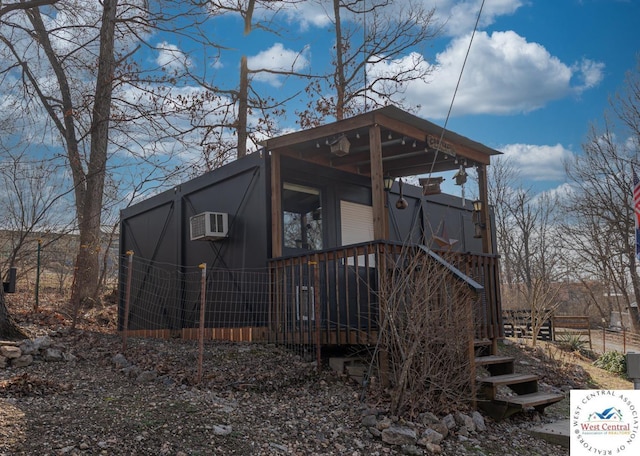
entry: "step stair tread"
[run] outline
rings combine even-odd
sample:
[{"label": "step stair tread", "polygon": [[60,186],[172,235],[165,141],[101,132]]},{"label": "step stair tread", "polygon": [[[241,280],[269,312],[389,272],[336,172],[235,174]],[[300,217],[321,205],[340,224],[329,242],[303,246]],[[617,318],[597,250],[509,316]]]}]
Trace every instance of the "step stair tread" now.
[{"label": "step stair tread", "polygon": [[482,377],[478,378],[479,382],[495,386],[504,385],[510,385],[522,383],[532,382],[536,382],[540,378],[536,375],[528,374],[505,374],[496,376]]},{"label": "step stair tread", "polygon": [[523,407],[534,407],[542,405],[550,405],[565,399],[565,395],[557,393],[536,392],[527,394],[505,397],[497,397],[494,402],[516,405]]},{"label": "step stair tread", "polygon": [[474,346],[478,347],[479,346],[487,346],[492,344],[492,341],[489,339],[474,339]]},{"label": "step stair tread", "polygon": [[484,356],[476,357],[475,360],[476,365],[482,365],[499,364],[503,363],[514,362],[515,358],[507,356],[490,355],[488,356]]}]

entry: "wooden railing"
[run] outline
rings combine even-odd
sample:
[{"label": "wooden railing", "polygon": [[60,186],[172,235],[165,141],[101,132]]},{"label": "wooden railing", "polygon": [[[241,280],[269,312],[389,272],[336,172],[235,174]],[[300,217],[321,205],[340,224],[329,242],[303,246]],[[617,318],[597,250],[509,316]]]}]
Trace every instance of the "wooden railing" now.
[{"label": "wooden railing", "polygon": [[[375,241],[274,259],[270,261],[271,281],[271,303],[269,313],[269,337],[275,343],[322,345],[375,344],[378,338],[379,296],[380,283],[384,276],[381,272],[397,266],[399,258],[409,251],[418,252],[414,248],[391,242]],[[474,310],[475,338],[492,339],[503,337],[498,279],[498,262],[496,256],[437,252],[452,266],[482,285]],[[452,281],[460,278],[452,274]]]}]

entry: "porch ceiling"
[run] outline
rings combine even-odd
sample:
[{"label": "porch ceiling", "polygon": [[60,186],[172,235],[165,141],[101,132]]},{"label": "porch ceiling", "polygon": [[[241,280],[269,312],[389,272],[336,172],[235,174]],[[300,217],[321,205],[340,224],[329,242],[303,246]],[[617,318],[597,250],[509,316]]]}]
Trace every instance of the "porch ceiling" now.
[{"label": "porch ceiling", "polygon": [[[411,176],[459,169],[460,165],[455,163],[456,158],[460,161],[466,160],[468,166],[489,164],[490,156],[500,154],[500,152],[450,131],[444,131],[437,125],[392,106],[388,106],[337,122],[267,140],[263,145],[270,153],[289,156],[359,174],[370,175],[369,128],[377,124],[381,132],[383,174],[395,177]],[[350,142],[349,153],[341,157],[331,153],[330,144],[344,135]]]}]

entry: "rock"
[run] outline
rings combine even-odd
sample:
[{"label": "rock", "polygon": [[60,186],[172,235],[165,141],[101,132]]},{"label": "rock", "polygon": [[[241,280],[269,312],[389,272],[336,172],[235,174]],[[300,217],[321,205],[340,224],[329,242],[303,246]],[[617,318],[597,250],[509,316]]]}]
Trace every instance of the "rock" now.
[{"label": "rock", "polygon": [[425,445],[425,449],[430,453],[434,454],[438,454],[442,453],[442,448],[440,445],[432,443],[428,443]]},{"label": "rock", "polygon": [[131,365],[120,370],[123,373],[130,378],[136,378],[140,375],[142,371],[138,366],[134,365]]},{"label": "rock", "polygon": [[449,414],[442,418],[441,422],[450,430],[454,430],[456,426],[456,422],[454,417],[450,414]]},{"label": "rock", "polygon": [[430,426],[430,425],[440,423],[440,419],[434,414],[430,412],[426,412],[419,414],[418,421],[425,425]]},{"label": "rock", "polygon": [[0,368],[5,368],[7,364],[7,358],[3,356],[0,355]]},{"label": "rock", "polygon": [[443,423],[439,421],[438,423],[435,423],[428,426],[431,429],[439,433],[445,438],[449,435],[449,429],[446,424]]},{"label": "rock", "polygon": [[376,427],[378,422],[377,419],[376,415],[367,415],[365,416],[364,416],[361,422],[362,426],[367,427]]},{"label": "rock", "polygon": [[139,374],[136,378],[136,382],[141,383],[145,383],[153,381],[157,379],[157,372],[153,371],[143,371],[143,372]]},{"label": "rock", "polygon": [[367,429],[372,436],[376,438],[381,438],[382,436],[382,434],[380,430],[374,427],[372,427],[367,428]]},{"label": "rock", "polygon": [[119,353],[112,357],[112,363],[118,368],[124,369],[130,366],[129,362],[123,354]]},{"label": "rock", "polygon": [[25,339],[20,342],[19,347],[21,350],[23,355],[31,355],[35,354],[39,351],[33,341],[29,339]]},{"label": "rock", "polygon": [[401,448],[402,455],[403,454],[411,456],[421,456],[424,454],[422,450],[414,445],[403,445]]},{"label": "rock", "polygon": [[0,346],[19,346],[19,342],[13,341],[4,340],[0,340]]},{"label": "rock", "polygon": [[16,346],[11,346],[3,345],[1,346],[0,347],[0,356],[2,356],[8,359],[14,359],[19,358],[22,354],[20,348]]},{"label": "rock", "polygon": [[283,452],[288,453],[289,451],[287,446],[286,448],[286,446],[274,443],[270,443],[269,445],[270,447]]},{"label": "rock", "polygon": [[392,425],[391,426],[383,430],[381,435],[383,442],[393,445],[412,445],[416,443],[417,438],[416,433],[413,429],[404,426]]},{"label": "rock", "polygon": [[465,414],[461,412],[456,412],[455,416],[455,420],[456,424],[460,427],[464,427],[470,432],[475,432],[475,425],[473,420],[470,416]]},{"label": "rock", "polygon": [[31,365],[33,362],[33,356],[29,354],[25,355],[23,355],[18,358],[14,359],[10,364],[14,367],[25,367]]},{"label": "rock", "polygon": [[73,354],[64,352],[62,355],[63,355],[63,357],[64,361],[71,362],[73,362],[77,360],[77,357],[74,355]]},{"label": "rock", "polygon": [[64,358],[61,350],[56,348],[49,347],[49,348],[44,349],[43,353],[43,357],[45,361],[55,362],[56,361],[62,361]]},{"label": "rock", "polygon": [[48,348],[53,344],[52,339],[48,336],[40,336],[33,340],[33,344],[36,351],[44,350],[44,349]]},{"label": "rock", "polygon": [[231,425],[214,425],[212,430],[215,436],[216,435],[221,436],[225,436],[231,434],[233,429]]},{"label": "rock", "polygon": [[174,379],[168,375],[164,375],[160,377],[159,376],[159,381],[165,386],[170,387],[168,386],[173,386],[175,383]]},{"label": "rock", "polygon": [[428,427],[422,434],[418,444],[424,446],[428,443],[440,444],[443,439],[444,439],[444,435]]},{"label": "rock", "polygon": [[381,431],[388,428],[393,424],[392,420],[387,417],[385,417],[377,422],[377,429]]},{"label": "rock", "polygon": [[487,430],[487,429],[484,418],[478,411],[474,411],[471,416],[473,422],[475,426],[476,431],[481,432],[483,432]]}]

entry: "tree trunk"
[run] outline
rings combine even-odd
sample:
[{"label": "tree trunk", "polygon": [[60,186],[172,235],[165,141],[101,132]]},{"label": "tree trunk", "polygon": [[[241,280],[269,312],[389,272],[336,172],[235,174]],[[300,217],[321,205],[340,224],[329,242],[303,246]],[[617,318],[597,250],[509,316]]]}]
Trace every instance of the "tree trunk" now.
[{"label": "tree trunk", "polygon": [[247,57],[242,55],[241,61],[240,84],[238,96],[237,135],[237,157],[238,159],[246,156],[247,148],[247,139],[248,127],[247,123],[248,113],[248,88],[249,84],[248,77],[248,70]]},{"label": "tree trunk", "polygon": [[0,288],[0,339],[5,340],[16,340],[29,338],[17,325],[13,320],[6,306],[4,292],[2,288]]},{"label": "tree trunk", "polygon": [[114,36],[118,0],[104,0],[100,38],[100,50],[91,128],[90,157],[85,180],[85,189],[80,200],[76,200],[80,238],[80,247],[77,254],[75,274],[72,289],[71,302],[74,313],[74,324],[77,311],[81,305],[93,302],[97,299],[100,273],[99,264],[101,229],[101,217],[107,157],[109,122],[111,107],[113,76],[115,68],[114,45]]},{"label": "tree trunk", "polygon": [[334,9],[336,44],[336,65],[334,78],[335,78],[336,97],[335,112],[336,120],[342,120],[344,117],[346,81],[345,83],[344,53],[340,11],[340,0],[334,0],[333,5]]}]

